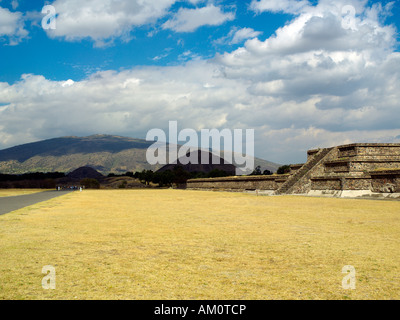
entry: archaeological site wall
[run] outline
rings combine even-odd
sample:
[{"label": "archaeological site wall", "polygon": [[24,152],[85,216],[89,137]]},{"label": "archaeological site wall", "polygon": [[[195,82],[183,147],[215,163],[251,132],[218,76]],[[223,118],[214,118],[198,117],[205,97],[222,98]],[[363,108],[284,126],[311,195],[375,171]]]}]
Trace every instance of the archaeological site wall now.
[{"label": "archaeological site wall", "polygon": [[400,144],[350,144],[331,148],[308,150],[307,155],[307,162],[303,164],[295,164],[290,166],[291,170],[289,174],[285,175],[259,176],[245,176],[221,178],[187,180],[187,189],[210,190],[245,191],[264,191],[270,194],[299,194],[349,196],[365,196],[389,194],[395,197],[400,197]]},{"label": "archaeological site wall", "polygon": [[257,190],[270,191],[274,191],[278,189],[280,185],[284,183],[289,175],[273,175],[269,176],[243,176],[231,177],[219,178],[197,179],[188,180],[187,184],[187,188],[191,189],[206,190],[215,190],[238,191],[252,191]]}]

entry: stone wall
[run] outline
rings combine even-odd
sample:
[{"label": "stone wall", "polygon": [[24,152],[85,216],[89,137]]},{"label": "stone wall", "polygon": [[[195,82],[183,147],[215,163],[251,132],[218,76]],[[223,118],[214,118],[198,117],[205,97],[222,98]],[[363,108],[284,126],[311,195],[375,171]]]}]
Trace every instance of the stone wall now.
[{"label": "stone wall", "polygon": [[[229,190],[236,191],[255,190],[276,191],[276,193],[299,194],[304,194],[315,191],[350,192],[354,194],[361,194],[365,191],[380,193],[400,193],[400,144],[352,144],[326,149],[314,149],[307,152],[308,159],[306,164],[297,164],[291,165],[291,173],[284,175],[262,176],[248,176],[206,179],[188,180],[187,185],[188,189]],[[323,155],[321,150],[325,150]]]},{"label": "stone wall", "polygon": [[338,147],[339,151],[338,158],[343,158],[352,157],[357,155],[357,149],[355,145],[352,145],[348,146]]},{"label": "stone wall", "polygon": [[349,162],[349,171],[352,172],[362,172],[371,171],[384,168],[387,169],[395,169],[399,168],[400,164],[399,161],[374,160],[369,160],[365,161],[354,161]]},{"label": "stone wall", "polygon": [[315,149],[311,150],[308,150],[307,153],[307,160],[308,160],[312,157],[319,152],[319,149]]},{"label": "stone wall", "polygon": [[300,169],[301,169],[304,164],[292,164],[294,165],[290,165],[290,174],[292,175],[297,171]]},{"label": "stone wall", "polygon": [[326,178],[316,178],[311,180],[311,189],[314,190],[342,190],[342,186],[341,179],[337,178],[330,178],[332,179]]},{"label": "stone wall", "polygon": [[371,183],[372,191],[380,193],[400,193],[400,170],[389,170],[385,171],[379,171],[371,172]]},{"label": "stone wall", "polygon": [[359,177],[355,178],[351,177],[346,177],[342,179],[342,190],[371,190],[371,178],[367,176],[362,176],[364,177]]},{"label": "stone wall", "polygon": [[368,156],[373,157],[390,156],[388,157],[396,156],[400,156],[400,145],[380,144],[365,144],[363,145],[358,145],[357,148],[357,155],[360,156]]},{"label": "stone wall", "polygon": [[378,190],[385,190],[392,189],[397,190],[396,179],[387,177],[382,179],[378,179],[370,175],[371,171],[384,168],[389,169],[395,169],[400,168],[400,144],[354,144],[336,147],[338,151],[336,157],[324,158],[324,171],[313,175],[311,179],[311,186],[312,190],[325,191],[358,191],[383,192]]},{"label": "stone wall", "polygon": [[371,190],[371,178],[359,177],[348,177],[342,178],[338,177],[334,177],[330,178],[329,177],[325,178],[312,178],[312,190],[336,190],[334,191],[343,190]]},{"label": "stone wall", "polygon": [[325,173],[334,173],[345,172],[349,172],[349,163],[346,161],[330,161],[323,164],[325,165],[324,168]]},{"label": "stone wall", "polygon": [[373,160],[369,159],[367,160],[346,160],[330,161],[325,163],[325,172],[328,173],[354,172],[366,172],[379,169],[395,169],[400,167],[400,161],[394,160]]},{"label": "stone wall", "polygon": [[297,194],[305,194],[312,190],[312,182],[311,178],[314,176],[319,176],[323,175],[325,171],[325,167],[324,166],[325,161],[329,161],[336,158],[338,154],[338,150],[337,148],[333,148],[329,152],[323,159],[307,172],[307,174],[301,178],[299,180],[289,191],[290,193]]},{"label": "stone wall", "polygon": [[360,156],[371,157],[391,156],[390,157],[396,156],[400,156],[400,144],[377,144],[371,143],[369,144],[354,144],[339,146],[339,153],[338,157],[341,158]]},{"label": "stone wall", "polygon": [[235,190],[239,191],[252,190],[260,190],[273,191],[277,189],[286,180],[289,175],[274,175],[270,176],[244,176],[232,177],[220,178],[198,179],[192,179],[187,181],[187,188],[189,189],[226,190]]}]

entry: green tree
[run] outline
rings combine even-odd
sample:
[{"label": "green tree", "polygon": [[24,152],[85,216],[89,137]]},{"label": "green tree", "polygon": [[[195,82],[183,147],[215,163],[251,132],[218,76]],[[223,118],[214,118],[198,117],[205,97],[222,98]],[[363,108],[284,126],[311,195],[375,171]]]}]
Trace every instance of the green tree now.
[{"label": "green tree", "polygon": [[174,175],[172,171],[168,170],[166,170],[166,171],[154,173],[153,182],[158,184],[161,187],[171,187],[174,180]]},{"label": "green tree", "polygon": [[280,167],[279,167],[277,171],[278,174],[284,174],[289,173],[291,169],[290,170],[290,165],[284,165]]},{"label": "green tree", "polygon": [[191,175],[191,179],[195,179],[206,178],[209,176],[204,172],[192,172]]},{"label": "green tree", "polygon": [[229,173],[225,172],[227,171],[217,169],[214,169],[208,173],[207,176],[207,177],[212,178],[221,177],[225,177],[229,176]]},{"label": "green tree", "polygon": [[80,181],[81,186],[82,185],[87,189],[98,189],[100,188],[100,184],[98,180],[97,179],[89,178],[85,178]]},{"label": "green tree", "polygon": [[175,166],[173,170],[173,176],[174,174],[173,182],[178,185],[181,184],[185,184],[188,179],[190,179],[190,173],[185,170],[184,169],[182,166]]},{"label": "green tree", "polygon": [[262,175],[261,168],[260,166],[257,166],[250,175]]},{"label": "green tree", "polygon": [[154,173],[152,170],[143,170],[139,175],[139,180],[143,183],[147,185],[148,185],[153,181]]},{"label": "green tree", "polygon": [[117,187],[121,189],[122,189],[126,188],[127,184],[127,181],[126,180],[122,181],[122,183]]}]

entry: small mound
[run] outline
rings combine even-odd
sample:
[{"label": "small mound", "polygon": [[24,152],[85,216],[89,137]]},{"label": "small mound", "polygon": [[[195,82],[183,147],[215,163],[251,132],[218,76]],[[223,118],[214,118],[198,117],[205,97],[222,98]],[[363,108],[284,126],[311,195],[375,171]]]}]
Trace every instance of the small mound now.
[{"label": "small mound", "polygon": [[[219,170],[227,172],[229,174],[234,176],[236,172],[236,168],[233,164],[229,163],[225,163],[224,159],[214,155],[210,152],[198,151],[197,154],[197,164],[187,163],[189,164],[184,164],[183,158],[179,158],[177,161],[177,164],[168,164],[159,169],[157,172],[163,172],[168,170],[173,171],[177,165],[183,167],[184,170],[191,173],[196,172],[209,173],[214,170]],[[202,160],[208,157],[208,164],[202,164]],[[191,156],[187,153],[187,157]]]},{"label": "small mound", "polygon": [[83,179],[87,178],[96,179],[102,179],[104,176],[100,173],[94,169],[90,167],[81,167],[67,174],[67,177],[71,179]]},{"label": "small mound", "polygon": [[108,177],[110,178],[105,178],[102,183],[102,187],[103,187],[107,189],[140,189],[145,188],[147,187],[138,180],[130,177]]}]

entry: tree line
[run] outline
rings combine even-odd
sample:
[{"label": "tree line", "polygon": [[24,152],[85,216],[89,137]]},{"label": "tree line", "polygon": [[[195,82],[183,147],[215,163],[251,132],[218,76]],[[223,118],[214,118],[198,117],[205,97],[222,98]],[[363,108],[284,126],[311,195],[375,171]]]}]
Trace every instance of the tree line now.
[{"label": "tree line", "polygon": [[[187,180],[191,179],[208,178],[227,177],[231,175],[231,174],[223,170],[215,169],[208,173],[202,172],[189,172],[185,170],[183,166],[177,165],[173,169],[160,172],[158,171],[146,170],[134,172],[127,172],[124,174],[119,175],[112,173],[107,176],[110,177],[129,177],[137,179],[143,184],[148,186],[153,185],[157,185],[160,187],[172,187],[173,185],[180,186],[185,184]],[[8,174],[0,174],[0,188],[51,188],[55,187],[57,180],[66,177],[65,173],[58,172],[46,173],[37,172],[35,173],[28,173],[16,175]],[[100,188],[100,182],[96,179],[91,179],[87,178],[81,180],[79,183],[87,188]],[[262,171],[260,166],[257,166],[250,175],[252,176],[267,175],[271,175],[274,173],[269,170]],[[290,172],[290,165],[284,165],[278,169],[277,174],[285,174]]]},{"label": "tree line", "polygon": [[171,187],[174,185],[181,185],[185,184],[187,180],[192,179],[205,178],[226,177],[230,175],[228,172],[219,169],[215,169],[208,173],[200,172],[189,172],[185,170],[182,166],[177,165],[171,170],[161,171],[144,170],[140,172],[127,172],[122,175],[117,175],[112,173],[107,176],[110,177],[119,177],[126,176],[131,177],[137,179],[142,183],[146,185],[155,184],[161,187]]},{"label": "tree line", "polygon": [[[142,183],[148,186],[151,184],[155,184],[161,187],[171,187],[174,185],[180,186],[185,184],[187,180],[192,179],[208,178],[227,177],[232,175],[224,170],[215,169],[208,173],[202,172],[189,172],[185,170],[183,166],[176,165],[172,170],[168,170],[160,172],[158,171],[146,170],[134,172],[126,172],[125,174],[119,175],[112,173],[107,176],[110,177],[121,177],[126,176],[131,177],[137,179]],[[273,172],[269,170],[262,171],[260,166],[257,166],[249,176],[273,175]],[[290,166],[286,165],[279,168],[277,174],[284,174],[290,172]]]}]

